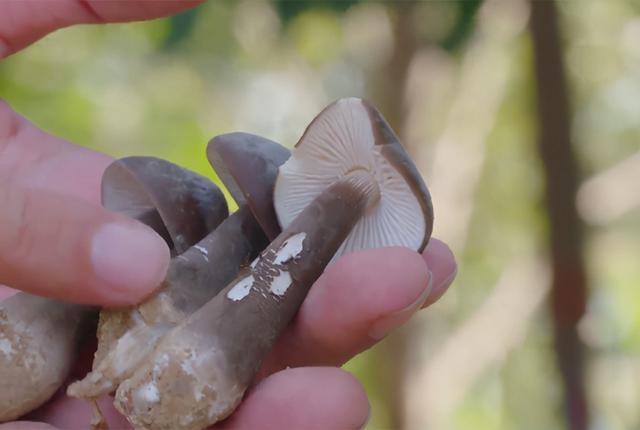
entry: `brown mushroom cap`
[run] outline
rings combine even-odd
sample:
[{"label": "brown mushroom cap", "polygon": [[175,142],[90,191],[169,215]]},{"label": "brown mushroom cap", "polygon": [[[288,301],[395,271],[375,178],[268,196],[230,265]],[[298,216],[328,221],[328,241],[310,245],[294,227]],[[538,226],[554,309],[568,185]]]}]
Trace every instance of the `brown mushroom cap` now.
[{"label": "brown mushroom cap", "polygon": [[228,214],[228,209],[222,192],[209,179],[167,161],[153,157],[127,157],[115,161],[107,168],[103,176],[102,187],[102,195],[103,205],[108,209],[119,212],[146,223],[164,237],[178,255],[196,243],[217,226]]},{"label": "brown mushroom cap", "polygon": [[280,225],[285,228],[319,195],[332,184],[339,181],[356,172],[367,177],[377,188],[374,198],[371,198],[365,213],[337,252],[336,256],[359,249],[389,246],[405,246],[421,252],[426,245],[432,230],[433,212],[429,193],[423,180],[395,134],[379,112],[367,102],[356,98],[340,99],[326,108],[312,121],[296,146],[291,158],[281,167],[274,193],[274,202]]},{"label": "brown mushroom cap", "polygon": [[239,132],[221,135],[212,139],[207,148],[207,156],[219,177],[232,195],[239,207],[247,204],[270,240],[279,235],[280,229],[273,205],[273,188],[278,173],[278,169],[290,156],[290,151],[278,144],[262,137],[246,133]]}]

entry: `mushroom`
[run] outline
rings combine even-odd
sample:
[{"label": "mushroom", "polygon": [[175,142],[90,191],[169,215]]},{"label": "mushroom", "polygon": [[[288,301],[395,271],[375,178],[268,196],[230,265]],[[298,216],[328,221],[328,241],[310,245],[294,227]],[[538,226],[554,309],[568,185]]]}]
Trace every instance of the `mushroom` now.
[{"label": "mushroom", "polygon": [[11,421],[44,404],[60,387],[68,376],[71,367],[75,360],[78,346],[88,327],[96,327],[93,321],[97,311],[92,307],[66,303],[21,292],[14,295],[0,302],[0,407],[0,422]]},{"label": "mushroom", "polygon": [[173,255],[180,254],[196,243],[221,223],[228,215],[226,201],[221,191],[209,179],[167,161],[153,157],[127,157],[115,161],[104,171],[102,183],[102,202],[107,209],[127,215],[148,225],[158,232],[169,244]]},{"label": "mushroom", "polygon": [[[113,390],[124,378],[128,377],[153,349],[159,340],[166,332],[209,300],[229,283],[237,274],[241,266],[249,263],[269,242],[262,228],[273,238],[278,234],[279,228],[270,195],[277,175],[278,168],[289,156],[289,151],[274,142],[242,132],[215,137],[208,146],[208,154],[211,161],[217,168],[223,181],[239,204],[239,210],[227,218],[204,238],[171,260],[166,278],[158,293],[135,309],[115,314],[116,324],[123,320],[127,323],[124,329],[109,333],[99,332],[100,337],[107,339],[106,346],[98,350],[92,371],[85,379],[70,386],[68,392],[72,396],[93,398]],[[241,159],[251,169],[241,168]],[[166,217],[167,229],[171,229]]]},{"label": "mushroom", "polygon": [[[102,203],[107,209],[127,215],[148,225],[164,238],[170,248],[172,255],[180,254],[196,243],[225,219],[228,214],[226,201],[221,191],[209,179],[171,163],[154,157],[127,157],[115,161],[104,171],[102,183]],[[97,336],[98,340],[98,348],[95,354],[93,368],[98,368],[108,354],[116,348],[118,340],[135,328],[140,332],[141,328],[139,311],[137,307],[119,309],[103,309],[100,313]],[[105,382],[103,388],[94,387],[95,383],[103,381],[98,377],[93,383],[72,384],[71,394],[81,396],[85,393],[101,393],[109,388]],[[95,377],[95,372],[90,379]]]},{"label": "mushroom", "polygon": [[[84,327],[95,313],[95,308],[65,303],[24,293],[19,293],[0,303],[0,372],[4,386],[0,396],[0,421],[13,419],[41,405],[62,385],[76,357],[76,349]],[[131,157],[113,163],[105,172],[106,181],[103,190],[103,202],[107,208],[122,212],[149,225],[165,238],[173,249],[181,250],[197,240],[222,221],[228,212],[223,195],[208,179],[162,160],[149,157]],[[114,340],[108,336],[124,329],[121,316],[127,313],[115,313],[119,318],[110,318],[108,312],[102,315],[99,330],[102,335],[98,357],[104,354],[105,346]],[[162,218],[172,219],[166,225],[161,222]],[[154,189],[156,193],[146,191],[149,187]]]},{"label": "mushroom", "polygon": [[431,234],[433,215],[429,193],[423,181],[394,133],[378,111],[362,100],[351,98],[337,101],[319,114],[311,123],[294,149],[291,157],[280,169],[274,193],[275,208],[284,231],[219,294],[168,333],[158,345],[152,356],[117,390],[115,405],[135,427],[153,429],[202,429],[228,416],[236,408],[277,338],[293,318],[311,286],[331,260],[340,254],[364,248],[391,246],[405,246],[422,252]]}]

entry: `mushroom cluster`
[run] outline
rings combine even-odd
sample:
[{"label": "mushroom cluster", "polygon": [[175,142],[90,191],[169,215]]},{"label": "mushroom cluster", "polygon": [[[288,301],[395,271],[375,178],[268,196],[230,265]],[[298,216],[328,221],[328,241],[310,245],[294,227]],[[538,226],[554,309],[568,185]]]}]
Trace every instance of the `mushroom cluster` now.
[{"label": "mushroom cluster", "polygon": [[[162,160],[148,157],[132,157],[115,161],[103,176],[103,205],[147,224],[165,239],[173,255],[165,281],[154,296],[131,309],[101,309],[97,329],[98,345],[91,373],[68,387],[68,395],[92,400],[104,394],[115,393],[114,406],[138,429],[203,429],[233,413],[275,342],[294,317],[312,284],[334,258],[359,249],[401,245],[422,252],[431,234],[433,215],[428,189],[394,133],[378,111],[362,99],[348,98],[332,103],[313,120],[291,152],[276,143],[251,134],[235,133],[215,137],[207,146],[208,159],[240,208],[230,216],[222,192],[209,180]],[[0,393],[0,422],[11,420],[44,403],[63,382],[74,357],[73,352],[82,332],[79,328],[94,310],[25,295],[18,304],[0,302],[0,376],[29,368],[29,360],[43,360],[42,354],[57,354],[59,367],[27,378],[29,396],[17,380],[9,380],[16,393]],[[28,341],[44,330],[56,332],[64,351],[29,351]],[[22,352],[21,360],[11,359],[13,350]],[[67,312],[74,318],[60,319],[60,312]]]}]

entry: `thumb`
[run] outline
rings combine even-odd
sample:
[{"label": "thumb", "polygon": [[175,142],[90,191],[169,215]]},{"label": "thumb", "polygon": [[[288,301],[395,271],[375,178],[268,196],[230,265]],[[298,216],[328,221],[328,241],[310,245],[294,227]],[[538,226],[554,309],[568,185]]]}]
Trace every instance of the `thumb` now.
[{"label": "thumb", "polygon": [[72,196],[63,195],[49,190],[25,187],[17,184],[1,184],[0,190],[0,283],[34,294],[75,302],[117,306],[139,302],[160,284],[166,273],[169,260],[169,250],[165,243],[153,230],[142,224],[110,212],[101,207]]},{"label": "thumb", "polygon": [[203,0],[181,0],[177,1],[155,0],[132,0],[122,1],[77,0],[56,2],[46,1],[3,1],[0,17],[0,59],[20,50],[49,33],[61,28],[76,24],[93,23],[124,22],[151,19],[172,15],[198,5]]}]

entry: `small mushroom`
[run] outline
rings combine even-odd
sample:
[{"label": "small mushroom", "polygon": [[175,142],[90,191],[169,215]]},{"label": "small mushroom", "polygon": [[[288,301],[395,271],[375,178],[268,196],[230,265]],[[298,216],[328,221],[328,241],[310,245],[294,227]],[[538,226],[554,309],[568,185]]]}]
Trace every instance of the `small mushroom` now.
[{"label": "small mushroom", "polygon": [[278,144],[265,138],[247,133],[236,132],[218,136],[211,140],[207,148],[207,155],[210,162],[217,174],[231,194],[239,207],[248,206],[269,239],[274,239],[281,231],[273,204],[273,189],[278,173],[279,167],[289,159],[290,151]]},{"label": "small mushroom", "polygon": [[78,346],[88,327],[95,326],[95,321],[91,322],[96,314],[96,309],[86,306],[65,303],[55,300],[24,293],[18,293],[0,302],[0,422],[11,421],[37,408],[47,401],[65,381],[75,360]]},{"label": "small mushroom", "polygon": [[[165,239],[173,255],[181,254],[195,244],[224,220],[228,213],[226,201],[221,191],[209,179],[164,160],[152,157],[127,157],[113,162],[104,172],[102,183],[102,203],[107,209],[123,214],[147,224]],[[124,351],[127,342],[117,343],[128,333],[133,332],[139,335],[159,336],[160,331],[144,332],[138,307],[121,309],[103,309],[100,313],[97,335],[98,339],[98,348],[95,354],[93,368],[107,368],[114,365],[114,350],[118,351],[119,355],[137,353],[142,356],[145,349],[137,346],[131,351]],[[72,384],[69,393],[81,397],[92,397],[109,391],[108,377],[98,371],[90,374],[83,383]],[[111,359],[99,366],[111,352]],[[137,336],[127,336],[124,340],[132,340]]]},{"label": "small mushroom", "polygon": [[[93,371],[83,380],[70,386],[68,391],[69,395],[92,398],[111,391],[137,368],[166,332],[200,307],[227,285],[237,274],[241,266],[247,264],[269,243],[260,224],[272,229],[271,234],[275,236],[279,231],[276,216],[270,197],[279,166],[289,157],[289,151],[274,142],[252,135],[236,133],[213,138],[208,147],[208,156],[221,173],[221,178],[239,204],[239,210],[227,218],[214,230],[196,244],[171,260],[167,276],[158,293],[135,309],[124,313],[116,314],[116,318],[124,318],[127,324],[124,331],[119,330],[116,336],[110,335],[109,349],[100,356],[96,355]],[[246,160],[251,169],[240,168],[239,160]]]},{"label": "small mushroom", "polygon": [[228,209],[222,192],[209,179],[167,161],[153,157],[126,157],[112,163],[104,172],[102,184],[102,202],[107,209],[127,215],[147,224],[159,233],[168,243],[174,255],[182,253],[195,244],[221,223],[228,215]]},{"label": "small mushroom", "polygon": [[228,416],[235,409],[279,335],[293,318],[311,286],[334,256],[364,248],[391,246],[405,246],[422,251],[430,237],[433,218],[430,196],[423,181],[393,132],[378,111],[360,99],[345,99],[332,104],[313,120],[294,150],[290,159],[281,167],[274,193],[275,206],[283,231],[250,266],[246,268],[219,294],[181,323],[161,340],[153,354],[116,392],[116,406],[135,427],[153,429],[202,429]]}]

